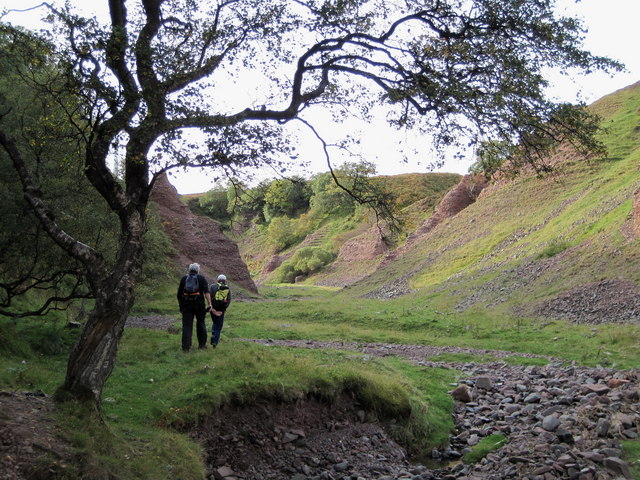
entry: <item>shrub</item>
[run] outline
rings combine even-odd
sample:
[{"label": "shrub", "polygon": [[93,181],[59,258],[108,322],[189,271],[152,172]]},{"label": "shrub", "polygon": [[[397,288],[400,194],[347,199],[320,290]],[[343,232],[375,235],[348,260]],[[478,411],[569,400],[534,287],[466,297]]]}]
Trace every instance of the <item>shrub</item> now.
[{"label": "shrub", "polygon": [[271,220],[268,229],[268,236],[269,242],[277,251],[281,251],[295,244],[299,241],[299,237],[296,234],[295,230],[296,222],[288,217],[276,217]]},{"label": "shrub", "polygon": [[536,259],[550,258],[562,252],[570,247],[569,241],[561,240],[554,240],[549,242],[545,248],[536,256]]},{"label": "shrub", "polygon": [[333,253],[320,247],[303,247],[294,253],[292,257],[284,262],[276,271],[275,281],[279,283],[293,283],[296,276],[305,275],[319,271],[323,267],[332,261],[336,257]]}]

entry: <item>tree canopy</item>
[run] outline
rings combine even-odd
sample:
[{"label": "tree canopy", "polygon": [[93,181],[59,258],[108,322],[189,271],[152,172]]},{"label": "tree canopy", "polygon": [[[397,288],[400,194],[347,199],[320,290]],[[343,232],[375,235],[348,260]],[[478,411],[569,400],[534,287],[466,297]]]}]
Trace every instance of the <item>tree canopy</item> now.
[{"label": "tree canopy", "polygon": [[[374,106],[386,105],[390,125],[399,128],[412,128],[429,135],[437,147],[444,148],[488,138],[517,145],[520,158],[535,165],[559,142],[568,142],[587,152],[599,147],[593,136],[598,123],[581,109],[546,99],[544,69],[555,67],[586,70],[617,68],[615,63],[585,51],[581,43],[582,26],[577,20],[556,15],[553,0],[411,0],[397,1],[359,0],[226,0],[222,1],[166,0],[109,0],[109,20],[80,17],[68,7],[48,7],[53,23],[49,38],[58,69],[49,76],[24,75],[21,80],[55,96],[78,146],[84,175],[119,221],[120,232],[115,258],[109,258],[98,243],[80,241],[60,220],[27,159],[25,147],[7,126],[19,112],[1,109],[0,144],[18,172],[25,199],[51,239],[84,268],[96,304],[70,360],[62,393],[99,402],[103,385],[110,374],[128,313],[134,301],[133,290],[142,270],[147,202],[157,174],[176,168],[205,166],[234,176],[265,163],[277,169],[298,153],[286,129],[297,120],[314,129],[306,113],[320,107],[330,109],[336,120],[353,113],[366,117]],[[124,166],[122,182],[112,171],[113,160]],[[319,139],[327,155],[333,146]],[[37,68],[24,58],[28,70]],[[81,104],[63,101],[70,96]],[[248,89],[252,96],[239,95]]]}]

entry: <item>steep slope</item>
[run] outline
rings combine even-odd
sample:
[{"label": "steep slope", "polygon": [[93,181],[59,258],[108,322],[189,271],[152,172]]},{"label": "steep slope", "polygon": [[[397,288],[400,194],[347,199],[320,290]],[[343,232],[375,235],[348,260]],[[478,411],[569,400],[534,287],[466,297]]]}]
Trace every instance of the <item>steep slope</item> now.
[{"label": "steep slope", "polygon": [[481,193],[477,202],[433,228],[373,274],[350,288],[350,293],[382,298],[419,291],[420,296],[428,294],[439,307],[459,310],[490,311],[527,316],[542,316],[592,322],[615,321],[639,322],[640,243],[636,239],[639,216],[632,206],[638,204],[640,145],[640,82],[603,98],[590,107],[602,117],[608,130],[602,137],[609,150],[608,158],[588,161],[563,151],[556,175],[541,179],[530,176],[490,186]]},{"label": "steep slope", "polygon": [[[280,266],[305,247],[317,247],[336,254],[337,260],[308,276],[299,275],[298,281],[325,286],[341,286],[349,285],[375,272],[389,250],[388,240],[381,239],[381,230],[385,231],[383,224],[377,226],[374,216],[363,209],[357,209],[355,213],[329,215],[311,210],[295,219],[291,219],[290,228],[295,232],[300,225],[302,230],[308,231],[308,226],[312,224],[312,231],[303,240],[283,251],[276,251],[269,240],[269,232],[265,226],[254,225],[239,233],[237,237],[241,253],[249,267],[255,280],[260,283],[278,282]],[[460,181],[461,175],[448,173],[424,173],[376,177],[395,198],[398,206],[403,211],[409,232],[431,215],[434,209],[443,196]]]},{"label": "steep slope", "polygon": [[253,293],[257,293],[257,288],[249,274],[248,270],[239,253],[238,246],[224,235],[218,223],[208,218],[194,215],[187,206],[182,203],[175,188],[171,185],[166,176],[162,176],[155,185],[151,197],[156,204],[165,230],[178,253],[174,259],[180,270],[185,270],[190,263],[196,262],[201,265],[201,271],[212,283],[219,273],[224,273],[229,279],[231,284],[247,290]]}]

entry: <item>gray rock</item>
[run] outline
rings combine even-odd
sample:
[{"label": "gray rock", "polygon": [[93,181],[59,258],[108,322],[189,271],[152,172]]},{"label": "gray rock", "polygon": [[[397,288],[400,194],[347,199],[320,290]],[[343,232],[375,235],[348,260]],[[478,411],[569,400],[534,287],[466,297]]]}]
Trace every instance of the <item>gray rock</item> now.
[{"label": "gray rock", "polygon": [[346,471],[349,467],[349,463],[345,461],[336,464],[332,467],[338,472],[342,472]]},{"label": "gray rock", "polygon": [[475,386],[482,389],[486,390],[490,390],[493,388],[493,384],[492,380],[488,377],[478,377],[476,380]]},{"label": "gray rock", "polygon": [[214,477],[218,480],[224,479],[233,476],[234,474],[233,470],[227,466],[223,466],[218,468],[213,472]]},{"label": "gray rock", "polygon": [[608,457],[604,459],[603,464],[605,467],[613,472],[617,475],[621,475],[626,479],[633,479],[629,467],[626,462],[619,458],[615,457]]},{"label": "gray rock", "polygon": [[548,415],[543,419],[542,424],[542,428],[547,431],[552,432],[556,430],[560,425],[560,420],[554,415]]},{"label": "gray rock", "polygon": [[526,396],[524,400],[524,403],[530,404],[535,403],[539,403],[542,399],[541,395],[535,392]]},{"label": "gray rock", "polygon": [[598,437],[607,437],[608,435],[611,424],[608,419],[604,418],[600,418],[597,422],[596,427],[596,433]]}]

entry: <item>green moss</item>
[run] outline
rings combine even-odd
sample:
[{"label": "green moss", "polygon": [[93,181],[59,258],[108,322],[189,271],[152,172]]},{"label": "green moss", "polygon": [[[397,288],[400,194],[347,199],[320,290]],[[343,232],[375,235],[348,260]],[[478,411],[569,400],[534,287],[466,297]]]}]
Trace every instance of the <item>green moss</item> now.
[{"label": "green moss", "polygon": [[481,439],[479,443],[472,448],[472,451],[463,456],[463,461],[466,463],[477,463],[488,454],[504,446],[507,442],[507,438],[501,434],[493,434]]}]

